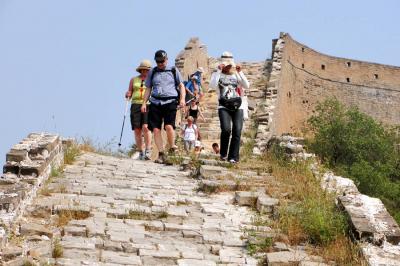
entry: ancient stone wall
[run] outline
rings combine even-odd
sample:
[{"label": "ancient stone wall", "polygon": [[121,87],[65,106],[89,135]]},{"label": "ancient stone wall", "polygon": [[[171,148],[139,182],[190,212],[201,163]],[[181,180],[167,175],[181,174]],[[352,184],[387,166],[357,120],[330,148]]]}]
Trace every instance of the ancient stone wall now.
[{"label": "ancient stone wall", "polygon": [[52,167],[57,167],[62,164],[64,152],[62,142],[59,136],[50,134],[38,133],[31,133],[19,143],[13,146],[6,156],[6,162],[3,167],[3,174],[0,179],[0,248],[5,244],[7,237],[7,233],[9,233],[13,226],[13,222],[23,213],[25,207],[32,199],[45,180],[49,177]]},{"label": "ancient stone wall", "polygon": [[203,44],[201,44],[199,38],[191,38],[188,43],[185,47],[178,55],[175,60],[175,64],[178,68],[181,73],[183,78],[187,79],[189,75],[193,74],[197,68],[202,67],[206,71],[203,75],[204,80],[208,76],[209,70],[209,60],[208,56],[207,47]]},{"label": "ancient stone wall", "polygon": [[287,34],[281,34],[285,46],[281,66],[281,75],[279,79],[277,107],[275,111],[276,116],[273,133],[277,135],[288,132],[295,132],[300,130],[305,120],[311,115],[316,103],[328,97],[335,97],[348,106],[357,105],[361,111],[370,115],[379,121],[389,124],[400,124],[400,67],[396,67],[329,56],[320,53],[294,40]]}]

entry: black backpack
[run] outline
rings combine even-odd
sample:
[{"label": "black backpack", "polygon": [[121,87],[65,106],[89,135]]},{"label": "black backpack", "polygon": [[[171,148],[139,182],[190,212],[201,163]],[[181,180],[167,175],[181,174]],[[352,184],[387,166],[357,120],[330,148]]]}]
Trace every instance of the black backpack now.
[{"label": "black backpack", "polygon": [[152,73],[150,78],[151,82],[151,88],[153,85],[153,79],[156,72],[172,72],[174,79],[175,83],[175,87],[177,91],[178,95],[176,96],[156,96],[152,95],[150,96],[158,100],[165,100],[176,99],[178,102],[180,98],[180,91],[178,88],[179,83],[178,82],[176,76],[176,67],[172,67],[171,69],[166,70],[162,70],[157,67],[155,67],[152,69]]}]

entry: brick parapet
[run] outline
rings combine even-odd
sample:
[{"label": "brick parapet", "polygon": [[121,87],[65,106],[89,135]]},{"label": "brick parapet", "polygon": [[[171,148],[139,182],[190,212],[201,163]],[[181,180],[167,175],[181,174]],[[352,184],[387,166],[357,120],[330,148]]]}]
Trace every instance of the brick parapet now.
[{"label": "brick parapet", "polygon": [[14,226],[14,221],[23,214],[25,208],[32,200],[35,196],[38,190],[49,176],[53,167],[58,167],[63,163],[64,153],[63,143],[58,135],[43,133],[31,133],[19,143],[12,147],[6,156],[6,162],[3,167],[3,173],[0,179],[0,247],[4,246],[7,239],[7,235]]},{"label": "brick parapet", "polygon": [[285,45],[282,57],[281,68],[281,74],[278,85],[278,97],[276,107],[276,121],[271,125],[273,134],[278,135],[285,133],[300,133],[306,121],[312,114],[316,104],[329,97],[335,97],[347,106],[356,106],[362,111],[379,121],[391,125],[400,125],[400,67],[372,63],[355,60],[324,55],[294,40],[287,34],[282,34]]}]

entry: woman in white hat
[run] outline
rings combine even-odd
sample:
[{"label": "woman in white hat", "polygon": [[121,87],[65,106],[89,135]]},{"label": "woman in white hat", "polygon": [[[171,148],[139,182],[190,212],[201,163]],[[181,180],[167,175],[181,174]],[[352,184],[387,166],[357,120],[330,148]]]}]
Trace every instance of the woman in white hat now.
[{"label": "woman in white hat", "polygon": [[221,56],[220,61],[221,63],[218,67],[217,71],[212,74],[210,83],[210,87],[216,90],[218,97],[219,104],[218,109],[221,130],[220,145],[220,156],[222,160],[227,160],[232,163],[237,163],[239,160],[239,154],[241,133],[243,125],[243,115],[242,98],[244,95],[244,89],[249,89],[250,84],[241,69],[241,67],[235,64],[232,53],[228,52],[224,52]]},{"label": "woman in white hat", "polygon": [[[148,127],[148,111],[144,113],[141,112],[141,108],[146,88],[145,83],[148,73],[151,68],[151,60],[143,60],[140,64],[135,70],[140,73],[140,75],[132,78],[130,81],[128,90],[125,95],[126,99],[131,99],[132,105],[131,103],[130,117],[132,128],[134,132],[136,146],[139,153],[139,160],[150,160],[151,154],[151,133]],[[144,137],[144,146],[142,139],[142,132]]]}]

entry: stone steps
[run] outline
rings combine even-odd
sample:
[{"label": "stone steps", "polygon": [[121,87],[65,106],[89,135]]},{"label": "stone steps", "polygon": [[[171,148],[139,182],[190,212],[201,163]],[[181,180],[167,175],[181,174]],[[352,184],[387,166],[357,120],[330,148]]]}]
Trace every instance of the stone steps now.
[{"label": "stone steps", "polygon": [[[243,230],[252,227],[252,210],[246,206],[243,197],[238,201],[234,192],[217,194],[211,197],[201,192],[195,192],[200,182],[190,178],[189,173],[180,171],[177,167],[161,165],[148,162],[117,158],[88,153],[80,156],[74,165],[66,166],[63,179],[55,179],[51,185],[55,188],[63,184],[63,191],[36,198],[30,213],[35,213],[35,218],[27,216],[27,223],[31,225],[39,222],[40,209],[46,217],[42,218],[43,226],[52,228],[48,216],[52,209],[56,212],[73,210],[77,211],[88,210],[88,218],[82,220],[72,219],[62,228],[53,228],[54,235],[61,235],[60,245],[63,250],[63,257],[56,260],[56,265],[104,265],[108,264],[147,265],[211,265],[224,264],[257,265],[257,260],[249,255],[246,248],[246,235]],[[235,206],[236,201],[241,204]]]}]

